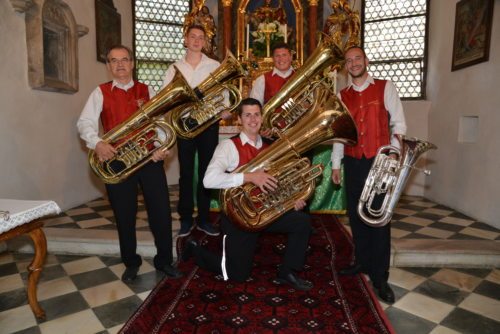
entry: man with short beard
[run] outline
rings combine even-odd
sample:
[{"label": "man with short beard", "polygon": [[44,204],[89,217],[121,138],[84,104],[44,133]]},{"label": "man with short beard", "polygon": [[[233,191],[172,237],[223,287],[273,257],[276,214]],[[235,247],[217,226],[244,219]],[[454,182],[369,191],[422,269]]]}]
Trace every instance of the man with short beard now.
[{"label": "man with short beard", "polygon": [[400,148],[400,136],[406,134],[406,124],[402,104],[395,87],[390,81],[374,79],[367,73],[368,59],[363,49],[356,46],[348,49],[345,53],[346,69],[350,75],[347,87],[340,92],[340,98],[344,102],[356,123],[358,131],[358,144],[352,147],[346,147],[342,144],[337,143],[333,144],[332,159],[332,182],[337,185],[341,183],[340,164],[343,159],[345,174],[345,183],[347,198],[347,209],[355,247],[355,260],[353,265],[340,271],[340,275],[353,275],[361,272],[367,274],[378,292],[378,296],[386,302],[393,303],[395,299],[394,294],[388,283],[390,256],[390,224],[380,227],[367,226],[358,216],[357,207],[364,185],[379,147],[390,144]]}]

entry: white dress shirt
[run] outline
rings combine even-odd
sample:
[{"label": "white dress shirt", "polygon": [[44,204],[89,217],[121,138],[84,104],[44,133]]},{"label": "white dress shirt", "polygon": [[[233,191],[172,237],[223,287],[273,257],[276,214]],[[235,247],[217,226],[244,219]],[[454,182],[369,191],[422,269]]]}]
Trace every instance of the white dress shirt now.
[{"label": "white dress shirt", "polygon": [[[239,153],[232,139],[226,139],[218,144],[206,171],[203,181],[205,188],[212,189],[225,189],[239,186],[244,183],[244,173],[230,173],[237,168],[239,161]],[[256,142],[251,141],[245,133],[241,132],[239,136],[243,145],[248,143],[259,150],[263,144],[262,139],[259,135]]]},{"label": "white dress shirt", "polygon": [[[96,144],[102,140],[99,136],[99,121],[103,106],[103,95],[99,85],[90,95],[77,122],[77,126],[81,139],[86,142],[86,146],[90,149],[95,149]],[[122,84],[113,79],[112,89],[121,89],[126,91],[134,86],[134,81],[132,80],[126,84]],[[148,86],[149,96],[151,99],[155,94],[155,90]]]},{"label": "white dress shirt", "polygon": [[[389,124],[391,135],[391,145],[392,145],[398,148],[401,146],[395,134],[402,135],[406,134],[406,125],[403,107],[396,88],[391,81],[387,81],[384,92],[384,103],[385,109],[390,113]],[[344,155],[344,144],[340,143],[334,142],[331,156],[332,164],[332,169],[340,169],[341,161]],[[369,74],[364,83],[360,86],[355,85],[352,81],[352,78],[349,76],[347,88],[352,87],[356,92],[361,92],[368,88],[370,84],[374,84],[374,80]],[[341,100],[341,95],[339,92],[338,96]]]},{"label": "white dress shirt", "polygon": [[220,65],[219,62],[208,57],[203,53],[201,60],[194,69],[186,60],[186,56],[184,56],[168,68],[166,72],[162,87],[163,88],[171,82],[174,76],[175,72],[174,65],[182,74],[191,88],[195,88],[197,86],[207,78],[211,72],[215,71]]},{"label": "white dress shirt", "polygon": [[[265,87],[265,75],[263,74],[258,77],[255,80],[252,85],[252,89],[250,93],[250,97],[258,100],[261,104],[262,105],[264,105]],[[277,75],[283,78],[286,78],[290,76],[293,72],[293,68],[291,66],[287,71],[283,72],[274,67],[273,70],[272,75]]]}]

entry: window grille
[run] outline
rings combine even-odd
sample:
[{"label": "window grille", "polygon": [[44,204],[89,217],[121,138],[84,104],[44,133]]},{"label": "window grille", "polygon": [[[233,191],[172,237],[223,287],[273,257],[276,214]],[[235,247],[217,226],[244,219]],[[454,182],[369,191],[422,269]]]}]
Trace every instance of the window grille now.
[{"label": "window grille", "polygon": [[428,10],[429,6],[428,0],[364,0],[362,12],[363,40],[363,46],[370,61],[369,70],[374,77],[393,81],[402,99],[425,99],[425,88],[427,53]]},{"label": "window grille", "polygon": [[134,35],[136,67],[136,76],[139,81],[149,85],[159,92],[163,82],[165,72],[169,65],[181,58],[184,54],[182,25],[184,20],[184,15],[188,13],[190,8],[189,1],[185,0],[134,0]]}]

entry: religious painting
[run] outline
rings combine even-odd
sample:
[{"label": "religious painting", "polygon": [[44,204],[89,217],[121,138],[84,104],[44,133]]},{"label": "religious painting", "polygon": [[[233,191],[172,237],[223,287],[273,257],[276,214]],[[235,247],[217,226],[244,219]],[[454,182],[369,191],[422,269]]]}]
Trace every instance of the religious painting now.
[{"label": "religious painting", "polygon": [[114,45],[121,44],[121,17],[115,8],[112,0],[95,0],[96,28],[96,38],[97,60],[104,63],[106,62],[106,53],[109,48]]},{"label": "religious painting", "polygon": [[462,0],[456,4],[456,12],[452,64],[452,71],[467,67],[478,63],[488,61],[490,44],[494,0]]},{"label": "religious painting", "polygon": [[276,43],[281,42],[290,43],[290,45],[294,45],[294,27],[296,26],[295,13],[293,6],[289,0],[259,0],[249,3],[247,7],[247,27],[248,31],[247,38],[247,46],[252,49],[252,52],[255,57],[270,57],[270,51]]},{"label": "religious painting", "polygon": [[286,42],[294,52],[295,64],[299,67],[303,60],[303,9],[300,0],[243,0],[238,4],[237,29],[237,56],[245,63],[256,65],[259,68],[251,73],[252,78],[258,74],[271,68],[272,64],[271,51],[274,45],[279,42]]}]

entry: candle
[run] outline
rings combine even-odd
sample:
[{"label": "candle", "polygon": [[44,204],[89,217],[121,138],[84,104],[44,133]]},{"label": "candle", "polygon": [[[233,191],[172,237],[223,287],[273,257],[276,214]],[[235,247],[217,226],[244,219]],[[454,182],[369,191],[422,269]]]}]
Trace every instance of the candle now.
[{"label": "candle", "polygon": [[251,25],[247,24],[246,35],[246,48],[247,58],[249,58],[249,42],[250,30],[250,26]]},{"label": "candle", "polygon": [[285,29],[284,42],[287,43],[287,34],[288,36],[287,28],[287,24],[285,24],[285,28],[284,31]]}]

